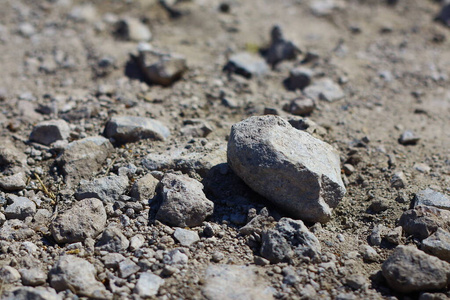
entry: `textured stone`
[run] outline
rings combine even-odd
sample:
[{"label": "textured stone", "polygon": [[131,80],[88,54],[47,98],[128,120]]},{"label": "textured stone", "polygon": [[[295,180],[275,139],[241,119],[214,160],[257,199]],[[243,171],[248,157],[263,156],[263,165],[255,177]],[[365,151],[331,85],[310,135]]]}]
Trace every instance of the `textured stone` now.
[{"label": "textured stone", "polygon": [[450,264],[435,257],[427,254],[419,250],[413,246],[398,246],[393,253],[382,265],[382,272],[390,287],[395,290],[403,293],[407,293],[421,291],[430,291],[444,289],[447,285],[450,279]]},{"label": "textured stone", "polygon": [[442,210],[434,207],[426,206],[418,206],[413,209],[408,210],[403,213],[399,220],[399,224],[407,234],[413,235],[415,237],[422,240],[426,238],[436,231],[440,227],[446,230],[450,230],[450,212],[446,210]]},{"label": "textured stone", "polygon": [[179,80],[182,76],[188,69],[186,60],[183,56],[177,55],[164,56],[160,56],[157,58],[147,51],[140,51],[137,59],[139,67],[143,73],[146,77],[146,79],[152,83],[157,84],[164,86],[168,86]]},{"label": "textured stone", "polygon": [[315,102],[312,100],[308,98],[302,97],[294,99],[292,101],[284,106],[283,109],[288,112],[295,115],[307,115],[311,113],[315,108]]},{"label": "textured stone", "polygon": [[125,251],[129,246],[129,240],[125,237],[120,228],[114,226],[106,228],[96,245],[96,247],[100,250],[111,252],[118,252]]},{"label": "textured stone", "polygon": [[427,189],[420,191],[416,193],[413,201],[414,207],[421,206],[432,206],[441,209],[450,210],[450,197],[446,195],[428,188]]},{"label": "textured stone", "polygon": [[269,47],[266,51],[265,56],[267,63],[274,67],[279,63],[285,60],[296,60],[297,56],[301,52],[298,47],[297,47],[290,41],[285,40],[283,36],[281,28],[279,25],[275,25],[271,31],[271,43]]},{"label": "textured stone", "polygon": [[139,19],[131,18],[126,18],[116,23],[116,34],[125,39],[133,41],[142,42],[150,41],[152,37],[152,34],[150,30],[147,25],[143,24]]},{"label": "textured stone", "polygon": [[126,143],[138,141],[142,139],[163,140],[170,136],[170,130],[159,121],[149,118],[132,116],[115,116],[108,121],[105,128],[105,137],[112,138],[119,143]]},{"label": "textured stone", "polygon": [[106,225],[106,220],[107,218],[105,209],[102,202],[97,199],[92,198],[82,200],[76,203],[72,208],[61,214],[53,221],[50,228],[54,239],[59,243],[67,243],[81,242],[88,238],[96,238],[104,229]]},{"label": "textured stone", "polygon": [[37,288],[29,287],[18,287],[12,291],[12,294],[4,300],[63,300],[62,296],[57,294],[53,288],[45,287],[35,287]]},{"label": "textured stone", "polygon": [[290,72],[289,77],[287,82],[288,88],[292,90],[299,89],[303,90],[306,87],[311,83],[311,78],[313,73],[312,70],[305,68],[301,67],[297,67],[290,70]]},{"label": "textured stone", "polygon": [[333,102],[342,99],[345,95],[340,86],[332,81],[332,80],[328,78],[324,78],[314,82],[314,83],[304,89],[304,94],[308,97],[316,101],[320,100],[324,100],[329,102]]},{"label": "textured stone", "polygon": [[448,231],[438,228],[437,231],[422,241],[422,250],[441,259],[446,261],[450,263],[450,234]]},{"label": "textured stone", "polygon": [[145,238],[144,235],[140,234],[137,234],[130,239],[130,243],[129,247],[131,251],[133,251],[137,250],[143,246],[145,242]]},{"label": "textured stone", "polygon": [[346,191],[341,178],[340,159],[337,151],[328,144],[317,139],[305,132],[293,128],[289,123],[278,117],[269,115],[260,117],[252,117],[233,125],[228,143],[228,163],[235,173],[248,185],[255,191],[267,198],[277,206],[292,216],[311,222],[325,222],[330,219],[332,211],[343,197]]},{"label": "textured stone", "polygon": [[417,143],[420,139],[421,138],[414,133],[414,132],[408,130],[404,132],[403,132],[400,137],[399,136],[398,142],[403,145],[416,145]]},{"label": "textured stone", "polygon": [[137,282],[134,290],[140,297],[145,298],[149,298],[153,296],[156,296],[160,287],[160,286],[164,284],[164,279],[163,279],[156,275],[151,273],[152,272],[146,272],[141,274]]},{"label": "textured stone", "polygon": [[23,284],[29,286],[36,286],[45,284],[48,275],[39,268],[32,268],[30,269],[20,269],[19,271],[21,275],[22,281]]},{"label": "textured stone", "polygon": [[140,267],[130,259],[128,257],[120,262],[118,266],[119,272],[121,278],[126,278],[136,273],[140,270]]},{"label": "textured stone", "polygon": [[153,198],[156,194],[156,189],[159,182],[157,179],[150,174],[146,174],[146,175],[139,179],[135,181],[132,187],[130,192],[130,196],[140,201],[147,201]]},{"label": "textured stone", "polygon": [[67,122],[63,120],[52,120],[48,121],[44,121],[37,124],[33,129],[30,135],[30,141],[31,141],[46,145],[49,145],[56,141],[61,140],[67,140],[70,135],[70,128]]},{"label": "textured stone", "polygon": [[15,147],[15,146],[10,140],[4,139],[0,145],[0,171],[11,169],[14,167],[21,167],[26,165],[27,157],[22,151]]},{"label": "textured stone", "polygon": [[231,72],[241,75],[247,78],[250,78],[254,76],[258,77],[262,76],[268,72],[269,68],[265,61],[261,58],[257,56],[245,52],[241,52],[233,55],[230,57],[228,63],[224,67],[224,71]]},{"label": "textured stone", "polygon": [[7,219],[18,219],[23,220],[29,216],[33,216],[36,212],[36,204],[31,200],[25,197],[20,197],[10,194],[9,198],[12,203],[8,205],[5,209],[4,213]]},{"label": "textured stone", "polygon": [[112,175],[105,177],[99,178],[92,181],[81,181],[80,185],[75,194],[75,198],[78,200],[89,198],[96,198],[101,200],[105,203],[113,203],[119,199],[121,195],[125,193],[129,183],[128,176],[120,176]]},{"label": "textured stone", "polygon": [[212,201],[208,200],[203,192],[203,186],[200,182],[185,175],[177,175],[169,173],[162,178],[160,187],[163,201],[156,215],[156,218],[161,221],[173,226],[184,227],[191,227],[200,225],[205,219],[213,213],[214,205]]},{"label": "textured stone", "polygon": [[6,191],[14,191],[23,190],[26,186],[25,178],[25,174],[22,172],[20,172],[13,175],[2,177],[0,179],[0,188]]},{"label": "textured stone", "polygon": [[189,247],[190,246],[196,242],[200,240],[200,238],[197,232],[190,230],[180,228],[176,228],[178,229],[175,229],[174,236],[177,241],[183,246]]},{"label": "textured stone", "polygon": [[16,219],[13,219],[5,221],[1,228],[0,233],[0,240],[4,240],[9,241],[13,240],[18,241],[28,239],[32,237],[35,233],[35,232],[26,225],[23,221]]},{"label": "textured stone", "polygon": [[20,273],[14,268],[10,266],[4,266],[0,268],[0,277],[4,285],[5,284],[15,284],[20,281],[21,277]]}]

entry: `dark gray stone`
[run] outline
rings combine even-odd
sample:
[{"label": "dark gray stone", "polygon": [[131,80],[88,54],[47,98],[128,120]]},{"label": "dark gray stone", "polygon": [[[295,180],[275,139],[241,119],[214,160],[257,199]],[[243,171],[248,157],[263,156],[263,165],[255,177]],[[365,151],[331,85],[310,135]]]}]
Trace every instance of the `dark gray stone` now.
[{"label": "dark gray stone", "polygon": [[140,68],[146,77],[148,81],[152,83],[157,84],[164,86],[168,86],[179,80],[188,69],[186,59],[182,56],[177,55],[163,56],[155,56],[149,51],[143,50],[145,51],[140,51],[137,60]]},{"label": "dark gray stone", "polygon": [[52,120],[48,121],[44,121],[37,124],[33,129],[30,135],[30,141],[31,141],[46,145],[49,145],[56,141],[61,140],[67,140],[70,135],[70,128],[67,122],[63,120]]},{"label": "dark gray stone", "polygon": [[434,233],[427,238],[422,241],[422,250],[441,259],[450,263],[450,233],[442,228],[438,228],[435,233]]},{"label": "dark gray stone", "polygon": [[111,252],[121,252],[126,250],[129,246],[129,240],[125,237],[120,228],[116,227],[108,227],[103,233],[96,245],[96,247],[100,250]]},{"label": "dark gray stone", "polygon": [[298,89],[302,90],[307,87],[311,83],[311,79],[313,74],[312,70],[302,67],[297,67],[290,70],[290,73],[287,84],[289,89],[293,90]]},{"label": "dark gray stone", "polygon": [[170,136],[170,130],[159,121],[150,118],[131,116],[117,116],[110,119],[107,123],[105,129],[105,137],[112,138],[119,143],[124,143],[135,142],[144,139],[148,139],[164,141],[168,137]]},{"label": "dark gray stone", "polygon": [[413,235],[415,237],[421,240],[426,238],[436,231],[440,227],[448,231],[450,228],[450,212],[446,210],[442,210],[434,207],[426,206],[418,206],[413,209],[408,210],[403,213],[399,220],[399,224],[407,234]]},{"label": "dark gray stone", "polygon": [[295,115],[307,115],[311,113],[312,113],[315,108],[315,102],[311,99],[303,97],[298,98],[292,100],[292,101],[284,106],[283,109],[288,112]]},{"label": "dark gray stone", "polygon": [[271,29],[271,43],[265,54],[266,60],[268,64],[274,67],[279,63],[285,60],[295,60],[301,52],[299,48],[297,47],[290,41],[285,40],[280,26],[276,25]]},{"label": "dark gray stone", "polygon": [[414,200],[414,207],[421,206],[431,206],[436,207],[440,209],[450,210],[450,197],[446,195],[428,188],[426,189],[421,191],[415,194]]},{"label": "dark gray stone", "polygon": [[129,181],[127,176],[120,176],[112,175],[105,177],[99,178],[89,182],[85,181],[81,181],[80,185],[75,194],[75,198],[78,200],[89,198],[96,198],[101,200],[105,203],[113,203],[119,199],[121,195],[123,195],[128,187]]}]

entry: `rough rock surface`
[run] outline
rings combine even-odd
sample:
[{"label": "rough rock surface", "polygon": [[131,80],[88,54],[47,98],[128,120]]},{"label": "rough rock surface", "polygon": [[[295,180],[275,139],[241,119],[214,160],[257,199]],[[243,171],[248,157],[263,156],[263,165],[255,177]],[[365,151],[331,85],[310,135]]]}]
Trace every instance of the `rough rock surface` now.
[{"label": "rough rock surface", "polygon": [[450,233],[442,228],[438,228],[437,231],[422,241],[422,250],[437,257],[450,263]]},{"label": "rough rock surface", "polygon": [[26,186],[25,178],[25,174],[22,172],[20,172],[13,175],[2,177],[0,179],[0,189],[2,189],[6,191],[12,191],[23,190]]},{"label": "rough rock surface", "polygon": [[133,185],[130,192],[130,196],[137,199],[138,200],[143,201],[147,201],[153,198],[156,194],[156,189],[159,182],[155,177],[150,174],[146,174],[146,175],[136,181]]},{"label": "rough rock surface", "polygon": [[312,84],[304,89],[304,92],[306,96],[316,101],[323,100],[330,102],[333,102],[342,99],[345,95],[340,86],[332,81],[332,80],[328,78],[324,78],[316,81]]},{"label": "rough rock surface", "polygon": [[123,234],[119,227],[108,227],[103,233],[97,243],[96,247],[101,250],[111,252],[120,252],[126,250],[129,246],[129,241]]},{"label": "rough rock surface", "polygon": [[412,235],[417,238],[421,239],[425,239],[433,233],[440,227],[449,231],[450,227],[450,212],[446,210],[442,210],[434,207],[426,206],[418,206],[413,209],[408,210],[403,213],[399,221],[399,225],[403,227],[403,230],[407,233]]},{"label": "rough rock surface", "polygon": [[233,72],[237,74],[241,75],[247,78],[251,78],[253,76],[259,77],[264,75],[268,71],[268,67],[263,59],[249,53],[243,52],[242,53],[238,53],[231,56],[227,64],[225,65],[224,70],[228,72]]},{"label": "rough rock surface", "polygon": [[450,210],[450,197],[442,193],[433,190],[429,188],[425,189],[416,193],[413,201],[414,205],[414,207],[419,206],[431,206],[436,207],[440,209],[443,209]]},{"label": "rough rock surface", "polygon": [[61,140],[67,140],[70,135],[70,128],[67,122],[63,120],[52,120],[48,121],[44,121],[37,124],[33,129],[30,135],[30,141],[31,141],[46,145],[49,145],[56,141]]},{"label": "rough rock surface", "polygon": [[157,59],[147,51],[140,51],[137,60],[141,70],[145,75],[147,80],[152,83],[157,84],[164,86],[168,86],[179,80],[188,69],[186,60],[183,56],[177,55],[163,56],[159,56]]},{"label": "rough rock surface", "polygon": [[96,198],[102,200],[103,203],[113,203],[118,200],[120,196],[124,194],[128,186],[129,181],[127,176],[122,175],[122,176],[111,175],[111,176],[104,177],[96,179],[90,182],[82,180],[75,194],[75,198],[78,200],[89,198]]},{"label": "rough rock surface", "polygon": [[47,287],[38,287],[34,288],[30,287],[20,287],[15,289],[9,297],[5,298],[5,300],[32,300],[30,299],[37,300],[62,300],[63,298],[59,295],[58,295],[54,289]]},{"label": "rough rock surface", "polygon": [[338,152],[329,145],[304,132],[295,129],[287,122],[276,116],[264,116],[262,117],[252,117],[233,125],[228,144],[228,162],[235,173],[240,177],[254,190],[293,216],[311,222],[325,222],[330,219],[332,210],[343,197],[346,191],[340,175],[340,164]]},{"label": "rough rock surface", "polygon": [[13,195],[9,196],[11,203],[5,208],[4,213],[7,219],[18,219],[23,220],[27,217],[32,216],[36,213],[36,204],[31,200],[25,197],[20,197]]},{"label": "rough rock surface", "polygon": [[112,138],[119,143],[126,143],[138,141],[142,139],[165,140],[170,134],[169,129],[160,122],[156,120],[149,118],[130,116],[115,116],[108,121],[105,128],[105,137]]},{"label": "rough rock surface", "polygon": [[200,240],[200,238],[197,232],[181,228],[176,228],[174,234],[174,238],[183,246],[189,247],[190,246],[194,243]]}]

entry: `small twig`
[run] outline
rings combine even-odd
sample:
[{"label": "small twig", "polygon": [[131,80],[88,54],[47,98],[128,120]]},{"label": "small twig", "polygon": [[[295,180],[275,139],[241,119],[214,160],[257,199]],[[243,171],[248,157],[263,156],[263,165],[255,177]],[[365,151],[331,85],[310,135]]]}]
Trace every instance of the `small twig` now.
[{"label": "small twig", "polygon": [[54,193],[52,191],[48,190],[46,186],[44,185],[43,181],[42,181],[37,173],[34,173],[34,174],[39,182],[41,186],[41,191],[45,193],[44,194],[50,198],[54,201],[56,201],[56,197]]},{"label": "small twig", "polygon": [[117,159],[117,157],[115,157],[112,161],[111,163],[106,170],[105,175],[106,177],[115,163]]}]

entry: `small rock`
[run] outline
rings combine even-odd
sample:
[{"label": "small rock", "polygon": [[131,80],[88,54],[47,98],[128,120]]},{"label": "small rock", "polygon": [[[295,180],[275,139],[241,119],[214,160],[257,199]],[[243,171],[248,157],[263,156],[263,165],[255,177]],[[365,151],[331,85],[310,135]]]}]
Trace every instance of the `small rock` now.
[{"label": "small rock", "polygon": [[6,221],[6,216],[4,214],[0,212],[0,226],[2,226]]},{"label": "small rock", "polygon": [[441,22],[445,25],[449,27],[450,27],[450,3],[447,3],[447,4],[443,6],[439,14],[435,19]]},{"label": "small rock", "polygon": [[389,201],[383,198],[379,199],[377,199],[372,202],[369,207],[369,210],[375,213],[380,213],[386,210],[390,207]]},{"label": "small rock", "polygon": [[333,102],[342,99],[345,95],[340,86],[332,81],[332,80],[328,78],[324,78],[314,82],[313,84],[309,86],[304,89],[304,93],[307,97],[312,99],[316,101],[323,100],[330,102]]},{"label": "small rock", "polygon": [[110,119],[106,125],[105,130],[105,137],[112,138],[119,143],[126,143],[135,142],[144,139],[149,139],[163,141],[170,136],[170,132],[168,128],[158,121],[150,118],[129,116],[117,116]]},{"label": "small rock", "polygon": [[421,191],[415,194],[415,196],[413,202],[414,207],[421,206],[432,206],[441,209],[450,210],[450,197],[446,195],[429,188],[426,189]]},{"label": "small rock", "polygon": [[177,55],[165,56],[159,57],[157,61],[152,57],[150,53],[146,51],[140,51],[137,59],[139,67],[143,73],[146,77],[146,79],[152,83],[157,84],[164,86],[168,86],[179,80],[182,76],[188,69],[186,59],[182,56]]},{"label": "small rock", "polygon": [[364,276],[363,276],[359,274],[351,274],[353,275],[349,275],[346,279],[345,284],[355,290],[358,290],[366,286],[367,282]]},{"label": "small rock", "polygon": [[91,263],[81,258],[70,255],[65,255],[61,257],[49,272],[49,280],[50,284],[56,291],[73,290],[79,295],[88,297],[105,299],[111,297],[110,293],[105,288],[96,278],[96,269]]},{"label": "small rock", "polygon": [[130,239],[130,246],[129,246],[131,251],[134,251],[139,249],[144,245],[145,241],[145,237],[141,234],[138,234],[134,236]]},{"label": "small rock", "polygon": [[36,286],[45,284],[48,275],[39,268],[33,268],[31,269],[20,269],[19,271],[21,275],[23,285],[30,286]]},{"label": "small rock", "polygon": [[146,174],[146,175],[136,181],[135,182],[132,187],[130,192],[130,196],[140,201],[147,201],[153,198],[156,194],[156,189],[159,182],[157,179],[150,174]]},{"label": "small rock", "polygon": [[246,78],[250,78],[254,76],[259,78],[268,72],[268,67],[265,61],[261,58],[257,56],[245,52],[241,52],[233,55],[229,58],[228,63],[224,66],[223,70],[227,72],[232,72],[243,76]]},{"label": "small rock", "polygon": [[164,264],[172,266],[178,266],[187,264],[189,259],[187,255],[183,253],[178,249],[176,249],[169,251],[165,256],[164,254],[163,260]]},{"label": "small rock", "polygon": [[413,209],[408,210],[403,213],[399,220],[399,224],[407,234],[413,235],[415,237],[421,240],[426,238],[436,231],[440,227],[446,230],[450,230],[450,212],[446,210],[442,210],[434,207],[426,206],[418,206]]},{"label": "small rock", "polygon": [[366,245],[364,245],[361,249],[361,253],[365,261],[370,262],[375,262],[379,260],[379,256],[375,249],[370,246]]},{"label": "small rock", "polygon": [[12,291],[12,295],[4,299],[7,300],[37,300],[63,300],[62,296],[58,295],[53,288],[45,287],[18,287]]},{"label": "small rock", "polygon": [[23,190],[26,186],[25,178],[25,174],[22,172],[20,172],[13,175],[2,177],[0,177],[0,188],[4,190],[5,191],[16,191]]},{"label": "small rock", "polygon": [[320,243],[317,239],[300,220],[296,221],[288,218],[282,218],[273,229],[271,229],[263,233],[262,238],[261,255],[273,263],[277,263],[283,261],[290,260],[296,257],[303,257],[316,258],[320,255],[321,249]]},{"label": "small rock", "polygon": [[121,176],[111,175],[113,176],[102,177],[89,182],[87,181],[81,181],[80,185],[75,194],[75,198],[78,200],[89,198],[96,198],[102,200],[103,203],[113,203],[119,199],[121,195],[125,193],[128,186],[129,181],[127,176]]},{"label": "small rock", "polygon": [[70,17],[78,21],[87,21],[92,22],[98,19],[96,8],[91,4],[82,4],[84,5],[75,6],[71,11],[69,14]]},{"label": "small rock", "polygon": [[378,246],[381,244],[382,240],[382,236],[387,229],[384,225],[380,224],[376,225],[375,225],[369,237],[369,241],[371,245]]},{"label": "small rock", "polygon": [[15,145],[9,140],[3,139],[0,148],[0,167],[2,171],[6,170],[10,170],[16,167],[24,167],[27,163],[27,157],[22,151],[15,147]]},{"label": "small rock", "polygon": [[251,117],[232,126],[230,137],[228,143],[228,163],[235,173],[249,186],[254,190],[294,217],[310,222],[325,222],[330,219],[332,208],[336,207],[345,194],[346,190],[341,178],[340,159],[336,150],[328,144],[317,139],[305,132],[295,129],[287,122],[277,116],[268,115],[259,117]]},{"label": "small rock", "polygon": [[5,209],[4,213],[7,219],[18,219],[23,220],[29,216],[33,216],[36,212],[36,204],[31,200],[25,197],[20,197],[10,194],[9,198],[11,202]]},{"label": "small rock", "polygon": [[167,173],[162,179],[160,185],[163,201],[156,215],[157,219],[172,226],[185,227],[191,227],[200,225],[205,219],[213,213],[214,205],[212,201],[208,200],[203,192],[203,185],[199,182],[185,175],[178,175]]},{"label": "small rock", "polygon": [[240,227],[239,233],[243,235],[252,235],[256,233],[256,234],[260,235],[273,224],[274,220],[274,218],[270,216],[268,210],[265,208],[263,208],[258,215],[251,219],[246,225],[241,228]]},{"label": "small rock", "polygon": [[408,293],[420,291],[429,291],[445,289],[450,278],[450,264],[440,260],[417,249],[413,246],[398,246],[390,257],[383,263],[382,268],[383,275],[386,279],[390,287],[395,290],[404,293]]},{"label": "small rock", "polygon": [[48,121],[44,121],[37,124],[33,129],[30,135],[30,141],[31,141],[46,145],[49,145],[56,141],[61,140],[67,140],[70,135],[70,128],[67,122],[63,120],[52,120]]},{"label": "small rock", "polygon": [[225,256],[222,252],[216,251],[212,254],[212,261],[217,263],[221,261],[225,258]]},{"label": "small rock", "polygon": [[106,268],[110,268],[114,269],[118,267],[120,262],[124,260],[125,260],[125,258],[122,254],[116,253],[109,253],[105,255],[102,259]]},{"label": "small rock", "polygon": [[402,234],[403,230],[401,226],[399,226],[389,231],[385,236],[386,240],[391,243],[397,245],[401,244]]},{"label": "small rock", "polygon": [[402,172],[396,172],[392,177],[390,181],[392,187],[397,188],[395,189],[400,189],[405,187],[407,183],[407,180],[405,174]]},{"label": "small rock", "polygon": [[350,164],[344,164],[342,170],[343,168],[344,173],[348,176],[352,175],[355,171],[356,170],[354,166]]},{"label": "small rock", "polygon": [[139,20],[134,18],[126,18],[119,21],[116,25],[116,34],[122,38],[133,41],[140,42],[146,42],[151,40],[152,34],[148,27]]},{"label": "small rock", "polygon": [[121,252],[126,250],[129,246],[129,241],[118,227],[113,226],[106,228],[101,236],[96,245],[99,250],[111,252]]},{"label": "small rock", "polygon": [[422,241],[422,249],[426,252],[450,263],[450,233],[442,228],[438,228],[435,233],[431,235],[427,238]]},{"label": "small rock", "polygon": [[265,55],[267,63],[273,67],[274,67],[279,63],[284,60],[295,60],[297,57],[297,55],[302,52],[291,42],[284,39],[280,26],[276,25],[271,29],[271,44],[266,51]]},{"label": "small rock", "polygon": [[287,83],[287,87],[291,90],[295,90],[298,89],[302,90],[307,87],[311,83],[311,79],[313,74],[312,70],[302,67],[297,67],[290,70],[290,74],[288,79],[286,83]]},{"label": "small rock", "polygon": [[312,100],[308,98],[301,97],[299,98],[293,99],[290,103],[284,106],[283,109],[288,112],[295,115],[308,115],[312,113],[312,112],[315,108],[315,102]]},{"label": "small rock", "polygon": [[176,228],[178,229],[175,229],[174,236],[177,241],[183,246],[189,247],[190,246],[196,242],[200,240],[198,233],[196,231],[188,230],[180,228]]},{"label": "small rock", "polygon": [[0,240],[1,240],[12,241],[10,240],[18,241],[22,240],[29,239],[35,234],[35,231],[28,227],[23,221],[16,219],[10,219],[12,220],[7,220],[4,222],[0,231]]},{"label": "small rock", "polygon": [[159,290],[160,286],[164,284],[164,279],[163,279],[156,275],[149,272],[146,272],[141,274],[137,282],[134,290],[140,297],[145,298],[149,298],[157,295]]},{"label": "small rock", "polygon": [[400,138],[398,140],[399,143],[403,145],[416,145],[417,143],[420,139],[419,135],[418,137],[414,132],[408,130],[401,134]]},{"label": "small rock", "polygon": [[265,266],[270,264],[270,261],[269,260],[259,256],[254,256],[254,264],[260,266]]},{"label": "small rock", "polygon": [[19,32],[22,36],[26,37],[30,37],[34,35],[36,31],[35,27],[32,24],[28,23],[24,22],[26,23],[21,23],[19,26]]},{"label": "small rock", "polygon": [[130,259],[128,258],[125,259],[119,263],[119,268],[118,266],[120,277],[123,278],[127,278],[133,274],[137,273],[140,269],[140,267]]},{"label": "small rock", "polygon": [[210,300],[225,300],[248,299],[269,300],[273,300],[273,291],[268,287],[269,283],[264,280],[262,276],[258,276],[253,267],[232,265],[211,265],[206,269],[205,276],[205,283],[202,288],[203,295]]},{"label": "small rock", "polygon": [[19,280],[20,282],[21,277],[20,273],[14,268],[10,266],[4,266],[0,268],[0,277],[2,280],[3,284],[14,284],[18,283]]},{"label": "small rock", "polygon": [[206,137],[213,131],[213,127],[208,123],[205,121],[197,119],[192,119],[184,122],[185,126],[181,129],[181,133],[185,136],[189,136],[194,138],[201,137]]},{"label": "small rock", "polygon": [[85,199],[78,202],[70,209],[59,215],[52,223],[50,227],[53,238],[59,243],[68,243],[81,242],[88,238],[95,238],[105,229],[107,216],[103,204],[100,200],[92,198],[93,199]]},{"label": "small rock", "polygon": [[427,174],[430,173],[431,169],[428,165],[421,163],[417,163],[415,164],[414,164],[413,168],[421,173]]}]

